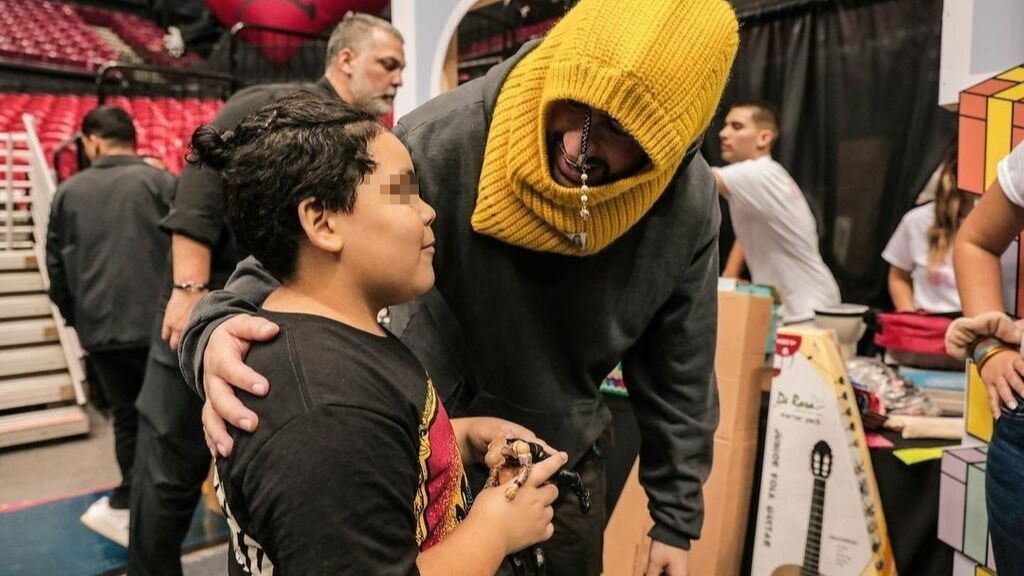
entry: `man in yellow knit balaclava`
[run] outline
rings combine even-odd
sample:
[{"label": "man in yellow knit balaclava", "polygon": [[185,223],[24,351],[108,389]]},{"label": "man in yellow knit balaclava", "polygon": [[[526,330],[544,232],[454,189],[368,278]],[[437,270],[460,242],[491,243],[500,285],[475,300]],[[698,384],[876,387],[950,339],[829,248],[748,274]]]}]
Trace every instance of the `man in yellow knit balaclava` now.
[{"label": "man in yellow knit balaclava", "polygon": [[[716,322],[717,244],[720,216],[712,174],[697,149],[716,109],[738,45],[737,20],[726,0],[581,0],[541,42],[532,42],[483,77],[436,98],[402,119],[394,131],[410,149],[424,199],[436,208],[436,289],[414,302],[391,309],[387,327],[419,356],[453,416],[490,416],[518,423],[516,427],[496,419],[490,433],[477,438],[464,458],[473,460],[490,439],[501,435],[536,436],[571,455],[569,464],[593,491],[591,514],[583,516],[575,496],[565,490],[555,506],[554,537],[544,545],[548,575],[600,575],[603,525],[606,519],[603,450],[611,439],[611,415],[598,389],[604,377],[620,361],[641,435],[640,472],[654,526],[646,575],[687,575],[687,550],[700,533],[703,517],[701,487],[710,470],[712,438],[719,417],[713,369]],[[275,326],[248,315],[277,284],[255,261],[243,263],[225,292],[215,293],[199,306],[181,347],[183,369],[208,399],[203,418],[211,445],[224,454],[232,448],[225,421],[248,431],[256,428],[259,416],[235,399],[230,384],[263,393],[270,383],[241,364],[246,341],[273,338]]]}]

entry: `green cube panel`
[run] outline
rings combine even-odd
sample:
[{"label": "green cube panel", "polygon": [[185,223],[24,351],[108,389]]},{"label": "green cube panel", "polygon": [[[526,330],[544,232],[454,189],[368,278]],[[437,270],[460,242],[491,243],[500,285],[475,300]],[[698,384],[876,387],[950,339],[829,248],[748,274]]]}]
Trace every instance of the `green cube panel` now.
[{"label": "green cube panel", "polygon": [[983,566],[987,563],[988,539],[987,523],[988,523],[985,494],[985,472],[983,467],[976,465],[971,465],[968,469],[968,477],[966,495],[966,506],[963,553]]}]

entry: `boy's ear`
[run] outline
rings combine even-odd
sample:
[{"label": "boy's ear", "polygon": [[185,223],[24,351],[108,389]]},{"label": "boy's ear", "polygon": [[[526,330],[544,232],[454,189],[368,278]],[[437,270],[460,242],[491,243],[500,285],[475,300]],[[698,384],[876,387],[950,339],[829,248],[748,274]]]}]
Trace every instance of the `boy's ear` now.
[{"label": "boy's ear", "polygon": [[308,198],[299,203],[297,210],[300,223],[311,245],[321,250],[332,253],[340,253],[344,245],[344,241],[338,212],[327,210],[321,202],[314,198]]}]

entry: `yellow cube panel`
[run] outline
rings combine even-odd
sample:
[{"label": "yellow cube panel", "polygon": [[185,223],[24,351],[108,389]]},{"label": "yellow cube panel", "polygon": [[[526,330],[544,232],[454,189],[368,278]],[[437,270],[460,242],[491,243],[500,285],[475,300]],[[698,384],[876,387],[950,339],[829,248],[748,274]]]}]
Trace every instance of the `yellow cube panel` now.
[{"label": "yellow cube panel", "polygon": [[1009,70],[997,76],[999,79],[1012,81],[1015,82],[1024,82],[1024,66],[1020,66]]},{"label": "yellow cube panel", "polygon": [[970,435],[987,442],[991,441],[994,425],[994,419],[989,405],[986,387],[979,373],[975,364],[971,361],[968,371],[967,394],[967,404],[965,415],[966,432]]}]

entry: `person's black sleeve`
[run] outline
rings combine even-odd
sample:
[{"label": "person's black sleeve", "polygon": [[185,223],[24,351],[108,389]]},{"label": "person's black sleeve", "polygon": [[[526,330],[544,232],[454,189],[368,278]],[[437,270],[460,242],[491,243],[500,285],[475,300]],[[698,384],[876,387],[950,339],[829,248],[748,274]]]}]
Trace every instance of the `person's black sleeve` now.
[{"label": "person's black sleeve", "polygon": [[[183,172],[179,181],[173,207],[160,226],[169,233],[182,235],[212,247],[216,245],[224,229],[224,199],[220,173],[200,165],[189,164]],[[219,130],[230,130],[237,126],[244,117],[257,111],[265,105],[273,101],[276,95],[273,91],[255,88],[241,92],[227,102],[211,124]]]},{"label": "person's black sleeve", "polygon": [[158,176],[156,193],[159,206],[160,216],[165,217],[168,215],[173,204],[177,185],[177,178],[172,174],[168,172],[161,172]]},{"label": "person's black sleeve", "polygon": [[74,326],[73,308],[73,299],[68,282],[68,273],[65,267],[64,258],[65,249],[73,249],[66,245],[66,234],[64,218],[62,208],[65,192],[63,188],[59,188],[54,197],[50,210],[47,232],[46,245],[46,265],[49,278],[49,296],[52,302],[57,306],[67,325]]},{"label": "person's black sleeve", "polygon": [[418,554],[414,501],[419,484],[418,449],[412,430],[390,417],[362,408],[343,406],[323,406],[292,421],[260,448],[246,471],[243,489],[252,522],[252,535],[263,547],[281,574],[394,575],[417,575],[416,561]]},{"label": "person's black sleeve", "polygon": [[203,358],[210,336],[217,327],[232,316],[239,314],[254,314],[263,302],[279,285],[279,281],[263,268],[259,261],[250,256],[239,263],[223,290],[215,291],[205,297],[196,305],[179,345],[179,363],[184,377],[189,385],[204,398],[204,389],[202,381]]},{"label": "person's black sleeve", "polygon": [[717,324],[718,231],[721,217],[716,199],[707,205],[708,213],[694,254],[673,295],[657,314],[640,339],[623,359],[624,376],[643,440],[640,455],[640,480],[649,498],[649,510],[655,525],[650,534],[653,540],[689,550],[690,541],[699,537],[703,520],[702,485],[710,473],[714,433],[718,420],[718,403],[714,372],[714,364]]}]

